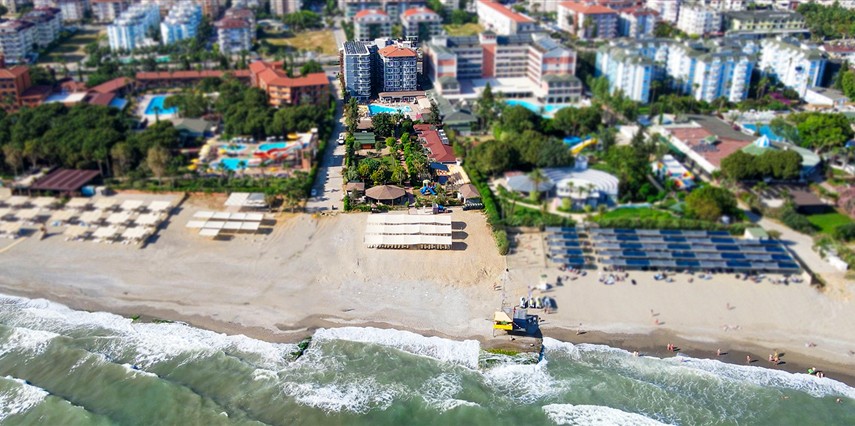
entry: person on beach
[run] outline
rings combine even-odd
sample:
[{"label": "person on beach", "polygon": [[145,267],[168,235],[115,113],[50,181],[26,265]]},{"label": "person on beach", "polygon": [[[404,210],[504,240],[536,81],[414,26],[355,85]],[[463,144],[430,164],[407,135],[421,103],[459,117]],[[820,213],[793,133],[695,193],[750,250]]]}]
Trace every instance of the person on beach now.
[{"label": "person on beach", "polygon": [[719,349],[721,348],[717,349],[716,356],[719,356],[720,358],[721,354],[721,349]]},{"label": "person on beach", "polygon": [[750,355],[746,355],[746,363],[749,364],[751,363],[751,359]]}]

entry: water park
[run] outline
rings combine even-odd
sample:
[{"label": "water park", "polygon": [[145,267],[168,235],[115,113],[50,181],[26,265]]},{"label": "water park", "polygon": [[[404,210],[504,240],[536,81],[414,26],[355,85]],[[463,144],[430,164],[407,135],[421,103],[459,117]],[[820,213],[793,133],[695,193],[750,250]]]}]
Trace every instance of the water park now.
[{"label": "water park", "polygon": [[[318,136],[317,129],[313,129],[309,132],[303,133],[290,133],[285,137],[270,137],[263,141],[257,141],[249,137],[234,137],[226,143],[212,139],[200,149],[199,158],[194,160],[190,166],[191,170],[208,173],[227,173],[231,172],[254,173],[280,173],[287,169],[298,168],[308,168],[309,164],[303,164],[310,160],[318,146]],[[304,152],[310,152],[308,159]]]}]

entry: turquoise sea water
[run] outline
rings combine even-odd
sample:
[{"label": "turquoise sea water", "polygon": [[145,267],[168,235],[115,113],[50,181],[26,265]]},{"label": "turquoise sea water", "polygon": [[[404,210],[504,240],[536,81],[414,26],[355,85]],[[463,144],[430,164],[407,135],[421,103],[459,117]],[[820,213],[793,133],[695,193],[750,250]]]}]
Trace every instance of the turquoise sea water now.
[{"label": "turquoise sea water", "polygon": [[111,314],[76,311],[47,301],[0,296],[0,425],[108,425],[199,424],[210,425],[536,425],[545,424],[622,425],[682,424],[687,425],[751,424],[798,425],[855,425],[855,389],[831,379],[685,357],[662,359],[636,356],[608,346],[570,344],[545,338],[543,361],[534,354],[507,356],[484,352],[476,341],[455,341],[393,330],[346,328],[318,330],[302,358],[296,358],[297,345],[269,343],[240,336],[227,336],[176,323],[139,323]]}]

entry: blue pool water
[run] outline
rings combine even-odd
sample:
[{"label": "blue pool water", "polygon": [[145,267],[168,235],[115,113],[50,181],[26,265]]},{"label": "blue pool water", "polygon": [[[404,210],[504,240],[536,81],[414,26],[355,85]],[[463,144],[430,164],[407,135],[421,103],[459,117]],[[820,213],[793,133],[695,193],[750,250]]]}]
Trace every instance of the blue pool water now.
[{"label": "blue pool water", "polygon": [[236,171],[244,169],[248,167],[249,160],[240,158],[223,158],[218,161],[224,165],[227,169],[232,171]]},{"label": "blue pool water", "polygon": [[522,106],[535,113],[547,118],[551,117],[559,110],[569,106],[564,104],[546,104],[542,106],[524,100],[510,99],[505,101],[508,106]]},{"label": "blue pool water", "polygon": [[[770,125],[762,124],[759,131],[761,135],[764,135],[772,141],[783,141],[784,139],[773,132],[769,126]],[[755,124],[742,124],[741,126],[745,129],[753,133],[757,131],[757,128]]]},{"label": "blue pool water", "polygon": [[168,108],[164,108],[164,102],[167,96],[168,95],[157,95],[152,97],[147,106],[145,111],[145,115],[155,115],[156,110],[159,115],[167,115],[176,114],[178,110],[176,107]]},{"label": "blue pool water", "polygon": [[404,113],[408,113],[412,111],[409,106],[393,107],[385,106],[383,105],[371,104],[368,106],[370,115],[375,115],[379,113],[387,113],[394,114],[399,112]]},{"label": "blue pool water", "polygon": [[286,142],[276,142],[274,143],[267,143],[261,144],[258,146],[258,150],[266,152],[275,149],[283,149],[287,147],[288,143]]},{"label": "blue pool water", "polygon": [[231,153],[235,153],[240,152],[246,149],[246,145],[242,144],[237,144],[233,145],[227,145],[223,147],[227,152]]}]

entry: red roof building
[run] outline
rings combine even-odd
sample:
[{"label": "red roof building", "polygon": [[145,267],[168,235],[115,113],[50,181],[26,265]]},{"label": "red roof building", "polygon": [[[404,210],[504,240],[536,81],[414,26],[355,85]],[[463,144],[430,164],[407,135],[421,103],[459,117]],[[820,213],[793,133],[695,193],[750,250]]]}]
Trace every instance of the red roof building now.
[{"label": "red roof building", "polygon": [[448,164],[456,163],[457,159],[454,153],[451,145],[443,130],[437,130],[434,126],[427,124],[421,124],[413,126],[418,138],[429,153],[428,157],[433,162]]},{"label": "red roof building", "polygon": [[[5,69],[4,64],[0,64],[0,108],[9,111],[17,111],[22,105],[22,94],[32,85],[28,67],[24,66],[17,66]],[[0,62],[2,62],[2,55],[0,55]]]},{"label": "red roof building", "polygon": [[220,71],[214,70],[207,70],[203,71],[180,71],[158,72],[137,72],[136,77],[137,83],[144,88],[161,86],[166,87],[187,86],[196,84],[207,78],[224,78],[228,76],[242,80],[249,81],[250,77],[249,70]]},{"label": "red roof building", "polygon": [[306,103],[320,105],[324,105],[329,101],[330,91],[330,83],[325,73],[313,73],[299,77],[290,77],[283,71],[281,62],[274,62],[254,61],[249,67],[251,84],[261,89],[267,93],[270,106],[293,105]]}]

